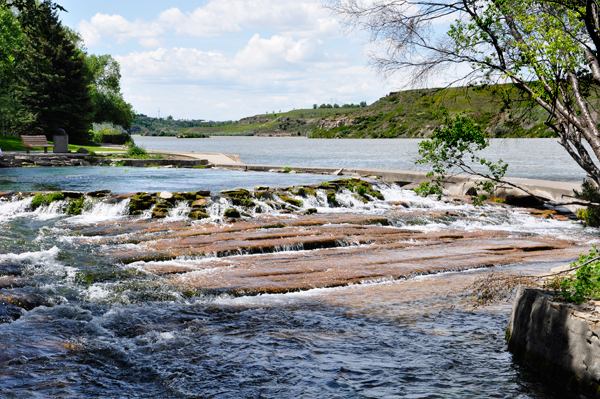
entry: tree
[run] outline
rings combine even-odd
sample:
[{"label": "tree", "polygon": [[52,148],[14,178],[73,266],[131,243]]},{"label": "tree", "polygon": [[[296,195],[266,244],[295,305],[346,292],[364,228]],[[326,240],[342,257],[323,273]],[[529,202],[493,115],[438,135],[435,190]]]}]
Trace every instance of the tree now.
[{"label": "tree", "polygon": [[93,110],[86,77],[85,64],[85,54],[74,45],[68,32],[62,25],[57,16],[57,10],[65,10],[48,0],[39,3],[34,0],[16,0],[4,4],[14,7],[17,11],[17,16],[21,29],[25,36],[24,46],[15,56],[18,77],[14,89],[15,97],[20,103],[19,120],[28,133],[42,133],[50,137],[59,128],[64,128],[68,133],[72,143],[87,143],[90,139],[88,131],[93,117]]},{"label": "tree", "polygon": [[11,90],[16,78],[16,71],[15,54],[23,47],[24,39],[15,14],[5,7],[0,7],[0,117],[2,136],[4,136],[15,113],[18,107],[18,103],[15,99]]},{"label": "tree", "polygon": [[[329,5],[348,25],[369,32],[372,41],[379,46],[371,55],[372,63],[382,75],[388,76],[398,71],[411,72],[413,84],[423,84],[428,78],[453,66],[470,66],[471,70],[456,79],[469,83],[511,83],[547,112],[546,124],[559,136],[561,145],[586,173],[596,190],[600,190],[600,170],[596,159],[600,158],[600,132],[590,93],[600,86],[600,64],[598,58],[600,43],[600,7],[597,0],[379,0],[367,2],[356,0],[342,0]],[[589,144],[590,152],[584,143]]]},{"label": "tree", "polygon": [[103,55],[99,56],[91,54],[86,56],[85,61],[87,72],[87,76],[90,87],[90,93],[94,111],[93,122],[97,123],[108,122],[121,126],[125,129],[130,129],[135,117],[131,104],[125,102],[121,93],[120,82],[121,77],[119,63],[109,55]]}]

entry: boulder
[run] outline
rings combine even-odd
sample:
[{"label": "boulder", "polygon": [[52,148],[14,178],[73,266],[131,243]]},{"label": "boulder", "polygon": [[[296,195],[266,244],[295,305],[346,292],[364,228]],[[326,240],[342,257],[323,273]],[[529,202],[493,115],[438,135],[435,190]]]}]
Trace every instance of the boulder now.
[{"label": "boulder", "polygon": [[152,213],[152,218],[157,219],[159,219],[166,218],[166,217],[168,213],[168,209],[164,208],[155,208]]},{"label": "boulder", "polygon": [[196,210],[191,211],[188,215],[191,219],[198,220],[209,218],[210,218],[210,215],[204,212]]},{"label": "boulder", "polygon": [[193,202],[192,201],[191,208],[195,210],[195,209],[204,208],[208,202],[208,200],[206,199],[200,199]]},{"label": "boulder", "polygon": [[159,192],[159,197],[166,200],[170,200],[174,198],[174,194],[170,192],[161,192],[160,194]]},{"label": "boulder", "polygon": [[90,151],[82,147],[80,147],[77,151],[77,153],[88,155],[90,154]]},{"label": "boulder", "polygon": [[239,218],[241,217],[240,213],[237,209],[233,208],[229,208],[225,210],[224,215],[225,217],[234,218]]}]

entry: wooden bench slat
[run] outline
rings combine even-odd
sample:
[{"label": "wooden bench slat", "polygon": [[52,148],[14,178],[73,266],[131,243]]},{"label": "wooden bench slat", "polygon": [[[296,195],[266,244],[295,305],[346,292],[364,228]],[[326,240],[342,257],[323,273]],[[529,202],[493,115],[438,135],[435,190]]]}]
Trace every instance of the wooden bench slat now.
[{"label": "wooden bench slat", "polygon": [[44,147],[44,153],[47,153],[47,149],[55,146],[48,143],[46,137],[42,135],[36,135],[34,136],[20,136],[27,153],[30,153],[30,148],[35,147]]}]

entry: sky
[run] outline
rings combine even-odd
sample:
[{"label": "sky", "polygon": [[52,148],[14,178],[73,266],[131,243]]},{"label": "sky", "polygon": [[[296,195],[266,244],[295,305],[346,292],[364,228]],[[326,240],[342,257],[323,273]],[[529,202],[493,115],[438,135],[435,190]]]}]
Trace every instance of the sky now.
[{"label": "sky", "polygon": [[81,33],[90,54],[111,54],[121,64],[122,90],[126,101],[130,102],[136,112],[152,116],[172,116],[177,119],[234,120],[258,114],[304,108],[312,108],[312,104],[372,102],[401,87],[397,81],[384,81],[368,64],[366,37],[359,32],[345,32],[336,18],[322,6],[321,0],[193,0],[166,1],[144,0],[54,0],[68,11],[59,13],[63,23]]}]

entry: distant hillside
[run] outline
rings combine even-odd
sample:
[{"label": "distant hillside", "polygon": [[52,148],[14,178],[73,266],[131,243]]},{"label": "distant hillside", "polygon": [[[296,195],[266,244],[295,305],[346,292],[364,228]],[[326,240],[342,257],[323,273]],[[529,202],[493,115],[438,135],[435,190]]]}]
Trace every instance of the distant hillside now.
[{"label": "distant hillside", "polygon": [[152,118],[142,115],[136,116],[131,132],[146,135],[174,136],[184,134],[258,136],[305,136],[313,138],[399,138],[426,137],[444,121],[439,109],[445,108],[451,115],[463,112],[470,113],[491,137],[555,137],[554,133],[543,124],[547,116],[545,111],[521,96],[521,92],[510,85],[496,85],[483,87],[411,90],[391,93],[370,105],[356,108],[334,108],[302,109],[281,113],[263,114],[232,121],[217,122],[200,120],[185,121]]},{"label": "distant hillside", "polygon": [[439,111],[443,107],[447,109],[451,115],[463,112],[473,115],[480,125],[484,126],[490,137],[555,137],[554,133],[542,123],[548,115],[541,108],[522,98],[519,91],[510,85],[499,85],[490,87],[434,89],[403,91],[391,93],[369,106],[344,115],[340,114],[322,118],[309,137],[316,138],[399,138],[426,137],[432,133],[434,129],[442,123],[443,118]]}]

